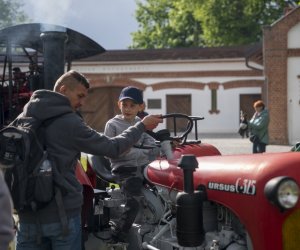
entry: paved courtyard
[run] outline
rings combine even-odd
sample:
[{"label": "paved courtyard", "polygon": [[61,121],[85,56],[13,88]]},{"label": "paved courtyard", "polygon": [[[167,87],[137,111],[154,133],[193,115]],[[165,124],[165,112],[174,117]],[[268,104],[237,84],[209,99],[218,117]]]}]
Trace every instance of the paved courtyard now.
[{"label": "paved courtyard", "polygon": [[[252,152],[252,144],[249,140],[248,138],[242,138],[237,134],[220,134],[216,135],[208,134],[201,134],[200,133],[199,138],[203,143],[208,143],[213,145],[220,151],[222,155],[239,154],[251,154]],[[268,145],[266,149],[266,152],[287,152],[291,150],[292,146],[293,145]]]}]

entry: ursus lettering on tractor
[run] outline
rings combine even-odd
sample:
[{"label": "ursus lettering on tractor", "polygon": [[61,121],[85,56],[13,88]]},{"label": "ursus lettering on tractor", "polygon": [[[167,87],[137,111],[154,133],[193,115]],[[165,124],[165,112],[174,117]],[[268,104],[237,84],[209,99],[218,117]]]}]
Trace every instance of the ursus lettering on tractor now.
[{"label": "ursus lettering on tractor", "polygon": [[[140,211],[131,230],[127,245],[122,243],[115,245],[109,245],[110,231],[110,222],[119,219],[125,200],[120,188],[113,185],[98,189],[93,186],[80,166],[77,172],[80,180],[84,185],[87,202],[83,214],[86,230],[95,239],[93,249],[158,249],[165,250],[184,249],[215,250],[219,249],[234,250],[300,250],[300,211],[299,194],[300,172],[300,153],[296,152],[268,153],[243,155],[234,155],[222,156],[216,147],[200,142],[197,135],[197,122],[202,118],[177,114],[170,114],[163,117],[174,119],[175,125],[177,118],[185,118],[187,122],[186,131],[179,136],[171,136],[167,130],[158,131],[155,136],[162,148],[161,157],[150,163],[144,170],[145,183],[140,204]],[[96,156],[88,156],[88,165],[89,173],[94,173],[98,178],[107,183],[114,183],[114,179],[110,172],[109,162],[105,158]],[[191,131],[195,131],[195,139],[190,139]],[[177,143],[168,147],[172,141]]]}]

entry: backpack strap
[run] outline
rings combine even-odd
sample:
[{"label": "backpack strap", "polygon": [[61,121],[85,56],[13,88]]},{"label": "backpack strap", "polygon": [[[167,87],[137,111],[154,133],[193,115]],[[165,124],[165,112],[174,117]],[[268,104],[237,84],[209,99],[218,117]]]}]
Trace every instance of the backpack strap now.
[{"label": "backpack strap", "polygon": [[42,229],[41,224],[39,218],[39,212],[37,211],[35,211],[36,215],[36,219],[37,231],[36,239],[37,245],[40,245],[42,242]]},{"label": "backpack strap", "polygon": [[[62,235],[64,236],[68,235],[69,232],[68,227],[68,220],[67,216],[63,202],[62,195],[62,193],[59,187],[55,186],[55,200],[58,208],[58,212],[60,220],[62,227]],[[47,127],[58,118],[63,116],[69,113],[68,111],[67,113],[63,113],[61,114],[45,120],[42,122],[42,126],[44,130],[43,133],[45,133],[46,127]],[[45,142],[45,141],[42,143],[45,144]],[[46,146],[44,144],[44,149],[45,147]]]},{"label": "backpack strap", "polygon": [[62,197],[61,190],[57,187],[55,187],[55,199],[58,207],[58,211],[60,219],[62,226],[62,230],[63,236],[69,235],[68,234],[68,220],[64,207]]}]

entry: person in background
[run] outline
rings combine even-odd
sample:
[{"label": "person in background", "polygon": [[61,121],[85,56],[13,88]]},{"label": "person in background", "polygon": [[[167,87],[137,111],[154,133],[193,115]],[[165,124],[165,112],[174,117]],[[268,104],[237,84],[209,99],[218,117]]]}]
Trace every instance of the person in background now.
[{"label": "person in background", "polygon": [[141,109],[137,114],[137,116],[141,119],[142,119],[146,116],[150,114],[149,113],[145,111],[146,105],[144,101],[143,104],[139,107],[141,107]]},{"label": "person in background", "polygon": [[[126,197],[125,212],[122,214],[121,219],[112,226],[112,240],[116,242],[126,242],[128,233],[137,215],[139,206],[138,198],[142,196],[141,191],[143,181],[143,177],[142,173],[143,167],[152,161],[160,154],[160,150],[156,145],[154,138],[144,132],[139,141],[127,151],[117,157],[110,158],[112,173],[115,177],[118,183],[121,184],[121,188]],[[141,121],[137,115],[139,111],[143,110],[143,106],[144,104],[141,90],[131,86],[123,88],[120,94],[118,104],[121,114],[115,116],[106,123],[104,134],[109,137],[114,137],[120,134],[129,127]]]},{"label": "person in background", "polygon": [[9,246],[10,242],[12,242],[14,238],[13,211],[12,207],[12,203],[8,188],[5,182],[3,175],[2,170],[0,170],[0,221],[0,250],[7,250]]},{"label": "person in background", "polygon": [[256,139],[252,140],[253,145],[252,149],[253,153],[262,153],[266,151],[266,146],[269,142],[268,128],[269,122],[269,115],[268,111],[265,107],[265,105],[262,100],[259,100],[255,102],[253,106],[255,110],[255,112],[248,124],[249,126],[250,134],[250,138],[254,138]]},{"label": "person in background", "polygon": [[[114,158],[121,154],[136,143],[146,130],[155,128],[162,120],[161,115],[151,115],[147,116],[142,120],[130,127],[120,135],[112,138],[110,138],[90,128],[76,112],[83,104],[88,94],[89,82],[83,75],[76,71],[72,70],[63,74],[56,82],[54,86],[54,91],[46,90],[38,90],[34,92],[29,101],[25,106],[23,110],[22,116],[33,117],[42,121],[56,117],[47,127],[44,132],[46,145],[49,157],[53,164],[53,175],[60,178],[56,183],[56,187],[64,191],[64,195],[62,195],[63,207],[61,208],[55,199],[37,213],[30,210],[19,213],[19,227],[17,233],[17,250],[42,250],[47,249],[58,250],[81,250],[82,246],[81,239],[81,210],[83,201],[82,186],[76,178],[75,172],[78,159],[81,152],[89,154],[105,156]],[[64,211],[64,217],[60,216]]]},{"label": "person in background", "polygon": [[248,124],[247,113],[246,113],[241,110],[240,115],[240,125],[238,133],[242,136],[243,139],[246,135],[247,139],[249,136]]}]

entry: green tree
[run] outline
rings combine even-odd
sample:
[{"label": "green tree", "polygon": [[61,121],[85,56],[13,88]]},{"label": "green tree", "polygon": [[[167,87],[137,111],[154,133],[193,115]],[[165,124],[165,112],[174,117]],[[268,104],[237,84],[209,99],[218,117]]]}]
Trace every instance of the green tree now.
[{"label": "green tree", "polygon": [[162,48],[181,47],[204,46],[221,46],[246,44],[259,41],[262,36],[262,26],[271,24],[283,15],[284,9],[287,5],[287,2],[295,4],[300,1],[266,0],[166,0],[137,0],[136,18],[139,25],[139,29],[131,34],[133,42],[130,48]]},{"label": "green tree", "polygon": [[194,11],[195,18],[202,23],[203,35],[203,39],[206,46],[214,46],[235,45],[246,44],[259,41],[262,36],[262,26],[271,24],[272,23],[282,16],[286,3],[281,0],[278,1],[268,0],[205,0],[200,4],[198,0],[193,0],[195,6]]},{"label": "green tree", "polygon": [[144,3],[141,1],[137,0],[136,18],[139,24],[139,30],[132,33],[133,43],[130,47],[133,48],[159,48],[180,47],[201,46],[201,26],[199,22],[195,20],[191,7],[186,0],[148,0]]},{"label": "green tree", "polygon": [[0,11],[1,9],[0,16],[0,29],[14,25],[18,24],[23,23],[28,20],[28,18],[22,10],[23,4],[20,0],[0,0]]}]

